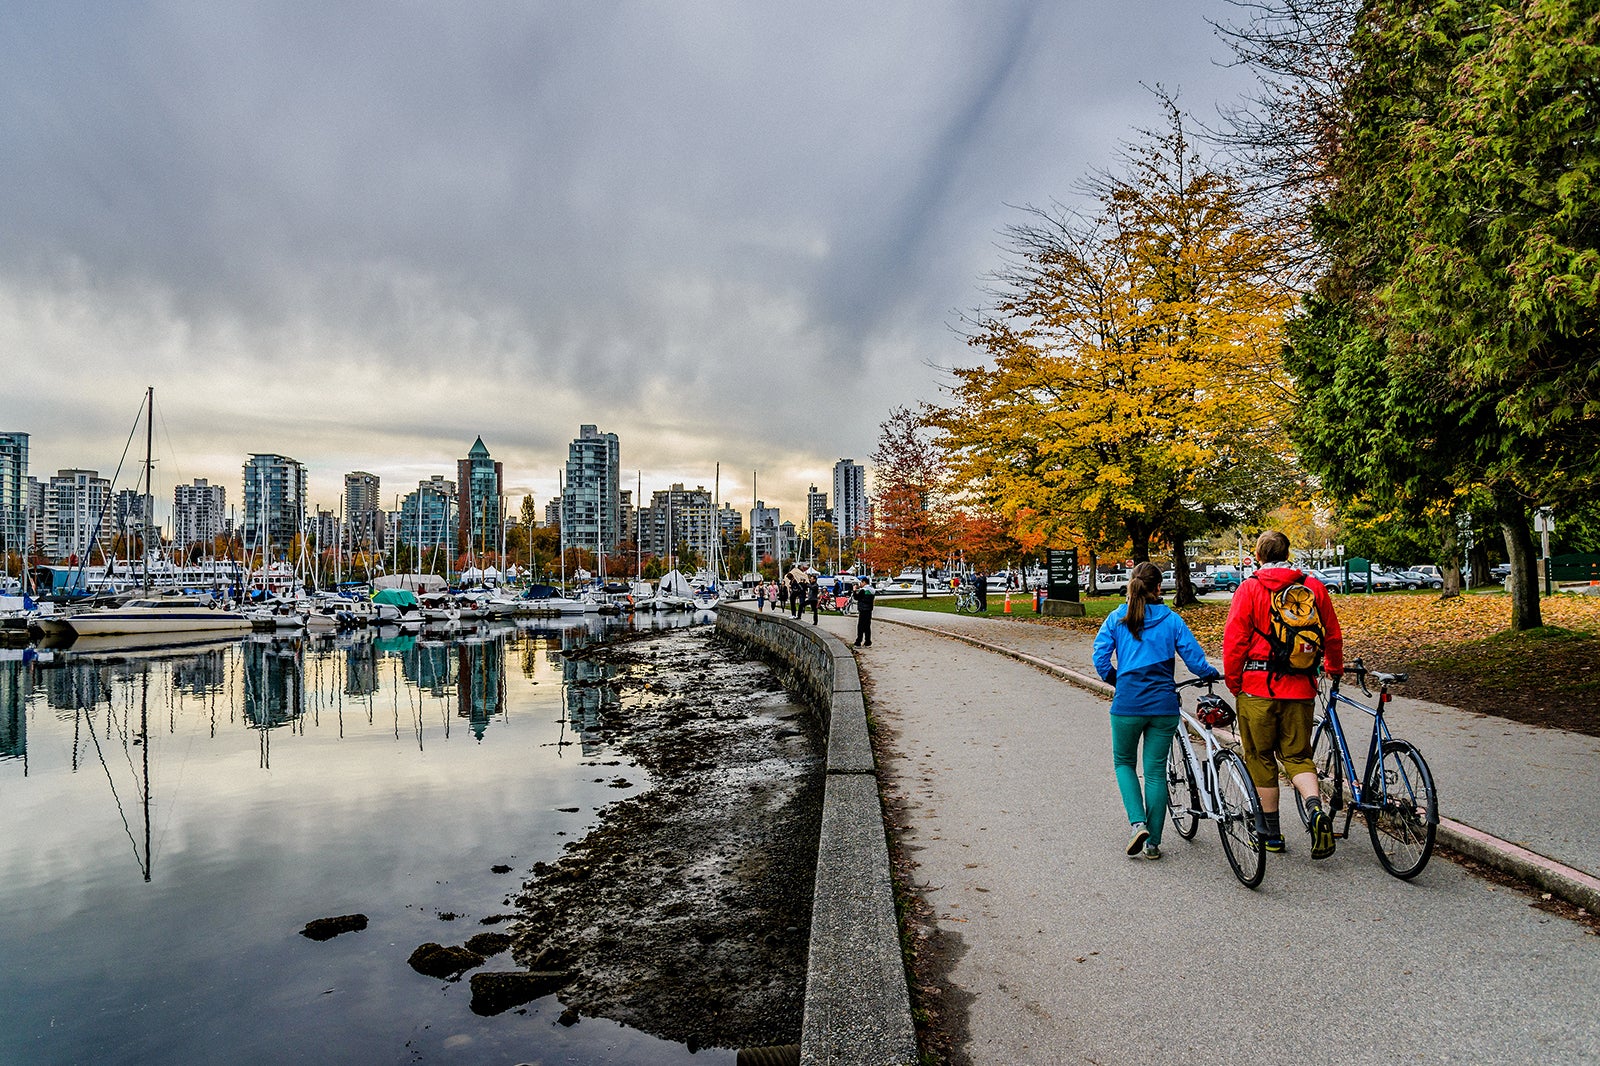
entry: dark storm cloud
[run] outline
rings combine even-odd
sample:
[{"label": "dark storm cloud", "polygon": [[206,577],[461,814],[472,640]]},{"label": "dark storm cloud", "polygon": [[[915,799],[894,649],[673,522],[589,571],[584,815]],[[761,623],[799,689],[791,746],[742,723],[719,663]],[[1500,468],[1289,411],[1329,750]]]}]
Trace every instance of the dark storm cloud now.
[{"label": "dark storm cloud", "polygon": [[[1058,197],[1155,111],[1140,81],[1182,86],[1197,111],[1242,80],[1218,67],[1202,16],[1221,3],[901,5],[244,3],[232,0],[4,5],[0,53],[0,339],[19,385],[0,409],[0,428],[33,431],[37,466],[70,465],[120,449],[121,413],[152,380],[198,455],[283,450],[333,480],[345,465],[402,470],[447,464],[480,432],[518,482],[552,481],[560,447],[584,421],[622,435],[625,463],[679,479],[712,467],[786,469],[799,481],[844,454],[865,458],[888,407],[933,393],[927,362],[965,357],[947,327],[953,310],[974,304],[1010,204]],[[804,484],[769,493],[793,501]]]}]

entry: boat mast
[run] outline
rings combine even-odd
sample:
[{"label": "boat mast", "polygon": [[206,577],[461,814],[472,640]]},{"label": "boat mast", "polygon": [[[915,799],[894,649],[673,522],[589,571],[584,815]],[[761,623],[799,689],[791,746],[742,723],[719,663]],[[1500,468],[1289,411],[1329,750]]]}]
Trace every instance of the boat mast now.
[{"label": "boat mast", "polygon": [[153,440],[153,387],[147,387],[147,449],[145,465],[145,485],[146,489],[143,522],[142,544],[144,559],[144,591],[148,596],[150,589],[149,538],[153,504],[152,476],[153,472],[152,456]]},{"label": "boat mast", "polygon": [[752,470],[752,512],[751,516],[752,572],[757,578],[759,584],[763,580],[759,570],[756,526],[755,522],[757,501],[757,472]]},{"label": "boat mast", "polygon": [[561,586],[563,595],[566,594],[565,549],[565,504],[563,471],[558,467],[558,545],[560,557]]},{"label": "boat mast", "polygon": [[635,581],[642,580],[642,539],[638,521],[638,516],[642,506],[642,471],[636,468],[636,491],[633,504],[635,529],[636,561],[636,570]]}]

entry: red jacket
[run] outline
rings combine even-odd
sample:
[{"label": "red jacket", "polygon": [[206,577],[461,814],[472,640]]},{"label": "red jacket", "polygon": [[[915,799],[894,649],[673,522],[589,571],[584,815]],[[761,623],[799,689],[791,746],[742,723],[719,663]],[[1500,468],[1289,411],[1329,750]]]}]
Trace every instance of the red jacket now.
[{"label": "red jacket", "polygon": [[1325,632],[1324,662],[1327,673],[1338,674],[1343,668],[1342,632],[1327,589],[1319,579],[1285,565],[1271,565],[1261,569],[1240,584],[1233,597],[1223,637],[1223,668],[1226,686],[1233,693],[1280,699],[1313,699],[1317,690],[1316,678],[1300,675],[1272,675],[1269,693],[1267,670],[1244,670],[1246,661],[1267,659],[1270,644],[1264,634],[1270,627],[1271,598],[1274,592],[1292,583],[1301,582],[1312,591]]}]

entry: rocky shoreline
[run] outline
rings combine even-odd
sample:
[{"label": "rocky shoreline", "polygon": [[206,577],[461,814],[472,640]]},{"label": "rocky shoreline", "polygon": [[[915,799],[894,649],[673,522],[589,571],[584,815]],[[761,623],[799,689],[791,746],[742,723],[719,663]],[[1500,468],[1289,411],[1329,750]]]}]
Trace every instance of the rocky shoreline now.
[{"label": "rocky shoreline", "polygon": [[649,788],[605,807],[591,832],[568,845],[559,861],[536,864],[522,889],[506,900],[518,913],[508,928],[519,973],[474,976],[474,1010],[478,1010],[479,977],[501,993],[491,1005],[507,1009],[507,987],[545,994],[558,985],[566,1025],[587,1016],[607,1018],[688,1047],[747,1047],[799,1043],[810,919],[824,777],[821,738],[813,713],[785,690],[772,668],[708,628],[634,635],[566,653],[603,668],[619,697],[584,732],[584,742],[600,741],[649,773]]}]

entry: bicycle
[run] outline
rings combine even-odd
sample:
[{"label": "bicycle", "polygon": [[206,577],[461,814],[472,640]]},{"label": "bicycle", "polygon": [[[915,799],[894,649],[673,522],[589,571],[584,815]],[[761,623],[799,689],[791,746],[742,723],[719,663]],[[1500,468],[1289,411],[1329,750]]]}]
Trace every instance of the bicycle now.
[{"label": "bicycle", "polygon": [[[1247,888],[1256,888],[1263,880],[1266,858],[1264,824],[1259,796],[1238,751],[1221,743],[1212,731],[1235,721],[1235,711],[1212,689],[1221,679],[1195,679],[1177,684],[1177,688],[1204,685],[1208,691],[1197,699],[1194,712],[1180,707],[1180,721],[1168,756],[1169,816],[1182,839],[1192,840],[1202,819],[1216,821],[1223,849],[1234,874]],[[1196,742],[1203,744],[1204,759],[1196,749]]]},{"label": "bicycle", "polygon": [[[1350,824],[1357,810],[1363,814],[1376,855],[1387,873],[1406,881],[1421,873],[1433,852],[1438,824],[1438,800],[1431,772],[1415,745],[1392,737],[1384,717],[1384,706],[1392,700],[1389,686],[1407,681],[1407,675],[1369,671],[1359,657],[1342,672],[1354,676],[1368,700],[1375,697],[1366,684],[1369,676],[1380,686],[1372,706],[1341,693],[1339,676],[1332,676],[1323,715],[1314,724],[1312,751],[1322,802],[1331,819],[1341,810],[1345,813],[1344,830],[1335,835],[1348,840]],[[1374,718],[1363,775],[1357,785],[1354,764],[1338,711],[1340,703],[1359,709]],[[1297,793],[1296,800],[1303,822],[1310,823],[1304,801]]]},{"label": "bicycle", "polygon": [[964,582],[956,589],[956,613],[979,613],[980,609],[978,600],[974,586],[969,583]]}]

